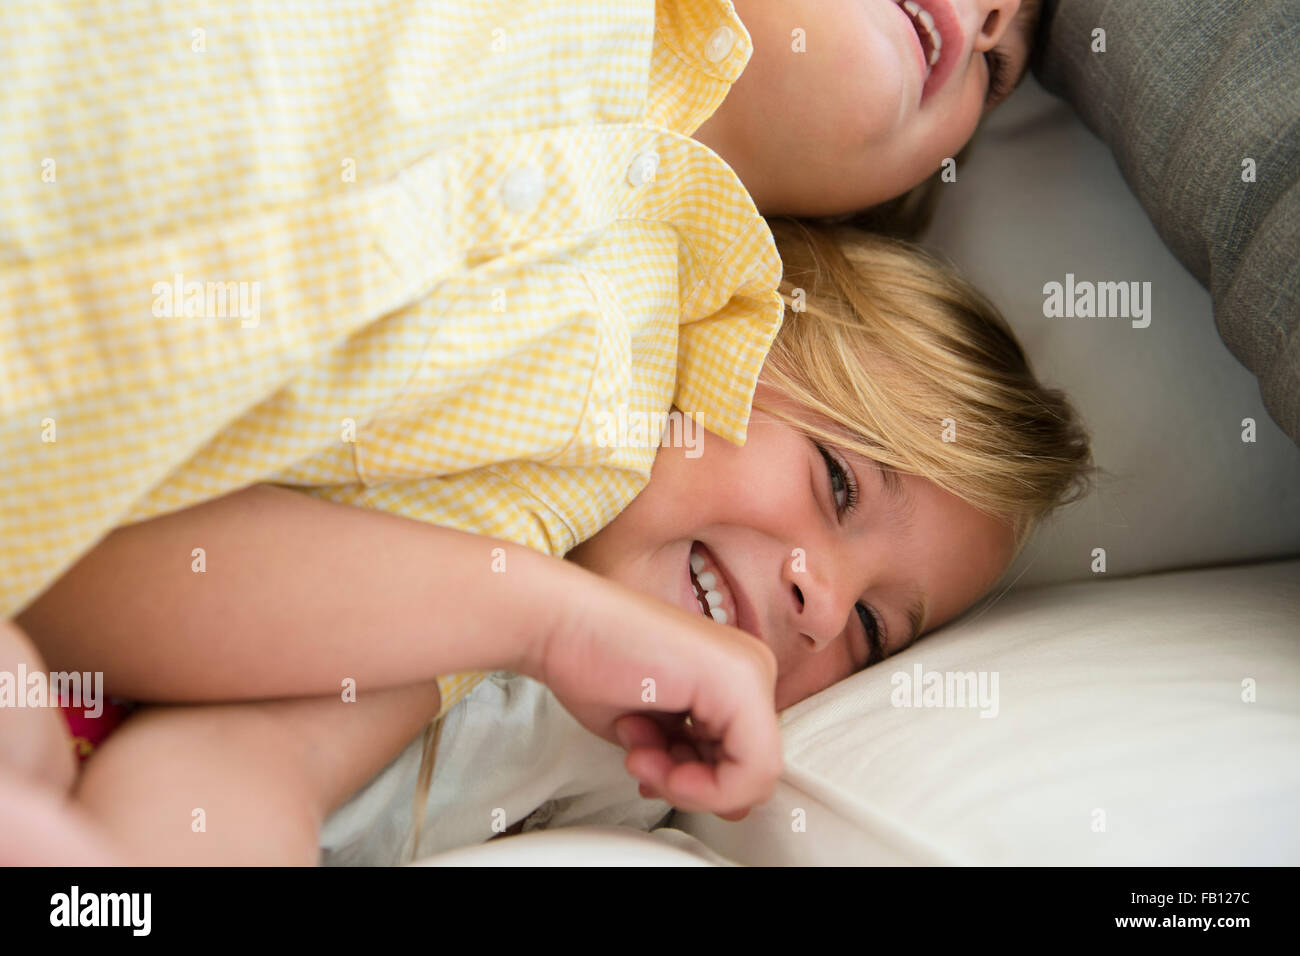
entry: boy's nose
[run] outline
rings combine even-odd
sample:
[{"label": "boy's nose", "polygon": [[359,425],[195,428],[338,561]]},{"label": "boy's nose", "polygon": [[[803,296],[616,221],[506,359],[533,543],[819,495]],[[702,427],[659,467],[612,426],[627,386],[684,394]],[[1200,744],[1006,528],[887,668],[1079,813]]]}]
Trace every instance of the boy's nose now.
[{"label": "boy's nose", "polygon": [[982,53],[996,46],[1011,25],[1021,6],[1022,0],[976,0],[976,7],[979,17],[978,26],[974,42],[974,52]]}]

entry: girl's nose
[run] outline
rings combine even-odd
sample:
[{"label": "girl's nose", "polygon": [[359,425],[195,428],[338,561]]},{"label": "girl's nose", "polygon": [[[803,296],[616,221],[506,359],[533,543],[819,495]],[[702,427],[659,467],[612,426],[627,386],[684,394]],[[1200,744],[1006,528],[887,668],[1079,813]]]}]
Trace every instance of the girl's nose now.
[{"label": "girl's nose", "polygon": [[816,577],[808,572],[793,575],[788,583],[792,626],[801,639],[808,642],[819,651],[838,638],[843,631],[848,619],[848,614],[853,602],[837,596],[837,590],[831,582]]}]

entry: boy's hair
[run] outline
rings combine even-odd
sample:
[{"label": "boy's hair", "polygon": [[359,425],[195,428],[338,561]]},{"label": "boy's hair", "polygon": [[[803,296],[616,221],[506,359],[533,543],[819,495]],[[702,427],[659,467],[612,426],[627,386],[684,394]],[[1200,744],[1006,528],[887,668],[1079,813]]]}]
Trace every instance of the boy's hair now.
[{"label": "boy's hair", "polygon": [[833,442],[895,471],[926,478],[983,512],[1010,522],[1018,554],[1039,523],[1055,509],[1087,495],[1095,475],[1087,432],[1063,392],[1043,386],[1035,377],[1019,344],[997,309],[957,273],[912,244],[854,229],[783,218],[769,220],[785,268],[780,290],[786,303],[785,319],[764,367],[763,380],[798,405],[833,422],[839,432],[828,432],[777,409],[762,410],[821,440]]}]

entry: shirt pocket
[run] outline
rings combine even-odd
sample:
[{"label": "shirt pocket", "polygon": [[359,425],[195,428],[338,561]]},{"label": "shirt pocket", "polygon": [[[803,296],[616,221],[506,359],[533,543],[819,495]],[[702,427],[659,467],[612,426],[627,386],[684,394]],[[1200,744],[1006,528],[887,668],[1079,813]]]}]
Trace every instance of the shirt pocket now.
[{"label": "shirt pocket", "polygon": [[631,376],[626,318],[607,280],[570,264],[537,263],[506,276],[444,282],[434,294],[413,308],[420,326],[427,330],[409,378],[393,402],[358,430],[354,458],[358,479],[366,485],[453,474],[502,462],[521,460],[573,464],[598,462],[612,451],[585,439],[594,391],[602,404],[627,385]]}]

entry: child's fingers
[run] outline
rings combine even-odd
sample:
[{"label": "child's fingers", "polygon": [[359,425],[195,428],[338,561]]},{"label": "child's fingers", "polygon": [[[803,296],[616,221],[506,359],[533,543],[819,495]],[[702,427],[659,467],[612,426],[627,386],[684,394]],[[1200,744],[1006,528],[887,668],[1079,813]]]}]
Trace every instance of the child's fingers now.
[{"label": "child's fingers", "polygon": [[717,816],[730,822],[738,822],[748,816],[750,812],[749,807],[741,810],[728,813],[718,813]]},{"label": "child's fingers", "polygon": [[641,782],[639,790],[642,796],[664,799],[680,809],[691,811],[707,809],[684,801],[674,793],[669,781],[672,775],[681,767],[692,765],[703,767],[699,760],[699,755],[692,745],[683,741],[677,741],[668,746],[650,747],[638,747],[629,753],[624,767]]},{"label": "child's fingers", "polygon": [[629,753],[624,767],[641,782],[641,796],[661,798],[686,812],[711,812],[724,819],[735,821],[745,817],[754,803],[762,802],[762,798],[748,799],[745,794],[753,788],[754,769],[737,760],[724,758],[725,750],[704,721],[693,719],[691,724],[684,724],[684,716],[656,713],[652,715],[625,715],[616,722],[616,732]]},{"label": "child's fingers", "polygon": [[[684,770],[689,774],[709,772],[709,768],[698,762],[673,764],[660,759],[666,755],[661,754],[652,761],[648,759],[637,767],[645,772],[636,774],[641,780],[639,791],[642,796],[648,798],[662,799],[685,812],[708,812],[711,808],[685,795],[700,786],[697,782],[686,787],[682,785]],[[749,812],[747,808],[739,811],[727,811],[732,814]]]},{"label": "child's fingers", "polygon": [[711,787],[714,769],[697,760],[688,745],[675,744],[670,752],[640,749],[627,760],[628,769],[641,783],[640,790],[641,796],[663,799],[684,812],[716,812],[721,816],[729,814],[728,819],[738,819],[749,811],[747,807],[733,808],[721,811],[715,810],[719,803],[699,797]]},{"label": "child's fingers", "polygon": [[[702,714],[698,722],[710,739],[718,741],[716,765],[697,779],[699,789],[688,795],[702,801],[710,811],[732,813],[767,802],[784,768],[779,725],[770,695],[762,706],[751,704],[734,715],[722,713]],[[775,658],[765,645],[755,643],[766,655],[767,675],[774,678],[776,671]]]},{"label": "child's fingers", "polygon": [[[726,812],[722,812],[715,814],[719,817],[730,822],[737,822],[747,817],[751,811],[749,807],[738,811]],[[662,799],[661,795],[653,788],[643,783],[639,784],[639,792],[641,797],[647,799]]]},{"label": "child's fingers", "polygon": [[701,762],[701,757],[695,747],[688,743],[683,741],[678,741],[669,748],[669,755],[675,764],[679,764],[691,762]]},{"label": "child's fingers", "polygon": [[667,749],[676,762],[700,761],[711,765],[716,751],[716,744],[679,714],[652,713],[639,715],[626,715],[615,722],[615,732],[624,748],[630,751],[637,748]]},{"label": "child's fingers", "polygon": [[629,752],[625,762],[625,769],[640,781],[662,792],[663,783],[675,765],[667,751],[661,748],[638,748]]},{"label": "child's fingers", "polygon": [[615,720],[615,733],[624,749],[629,752],[639,748],[662,749],[666,748],[666,737],[656,722],[645,716],[637,714],[629,714]]},{"label": "child's fingers", "polygon": [[656,722],[642,715],[626,715],[615,720],[615,733],[627,753],[624,768],[641,782],[640,792],[644,798],[656,794],[652,782],[661,779],[672,766],[672,758],[667,754],[668,746],[666,737]]},{"label": "child's fingers", "polygon": [[710,766],[716,764],[720,749],[715,740],[703,735],[699,729],[688,725],[687,730],[698,756],[694,758]]},{"label": "child's fingers", "polygon": [[711,812],[720,817],[732,821],[743,819],[750,812],[750,805],[738,805],[726,795],[740,790],[733,777],[740,769],[730,761],[715,767],[696,761],[678,764],[669,770],[662,782],[654,781],[662,797],[678,808],[687,812]]},{"label": "child's fingers", "polygon": [[[630,755],[635,751],[650,751],[668,755],[669,761],[665,766],[670,769],[672,765],[705,759],[698,742],[683,734],[680,725],[683,719],[682,715],[654,715],[628,715],[615,722],[615,734]],[[651,758],[639,758],[628,766],[639,765],[642,760]]]},{"label": "child's fingers", "polygon": [[[707,771],[709,761],[700,762],[697,755],[692,752],[692,748],[682,744],[674,745],[672,757],[676,760],[676,766],[680,766],[684,763],[697,763]],[[733,822],[737,822],[745,818],[751,812],[749,807],[736,810],[716,813],[720,818]],[[666,799],[655,786],[652,786],[642,781],[639,786],[639,792],[642,797],[648,799]],[[687,805],[679,805],[671,800],[667,800],[686,812],[697,812],[705,808],[696,805],[692,802]],[[710,746],[705,741],[704,746]],[[645,765],[637,764],[639,768]]]}]

